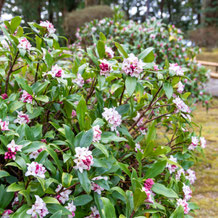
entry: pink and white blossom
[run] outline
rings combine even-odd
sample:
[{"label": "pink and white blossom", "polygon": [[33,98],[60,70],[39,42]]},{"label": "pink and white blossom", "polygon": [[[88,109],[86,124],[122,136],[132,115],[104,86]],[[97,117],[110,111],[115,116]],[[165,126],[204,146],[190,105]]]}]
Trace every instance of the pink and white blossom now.
[{"label": "pink and white blossom", "polygon": [[108,177],[97,176],[99,177],[95,177],[92,179],[91,186],[91,190],[92,190],[100,195],[103,190],[104,192],[104,188],[101,187],[101,186],[94,182],[92,182],[98,180],[102,180],[102,179],[106,181],[108,180]]},{"label": "pink and white blossom", "polygon": [[45,150],[45,148],[41,148],[37,150],[32,152],[29,156],[30,159],[36,159],[40,153],[44,150]]},{"label": "pink and white blossom", "polygon": [[63,69],[59,66],[57,64],[53,66],[52,67],[51,71],[47,72],[46,74],[50,75],[54,78],[64,78],[65,77],[65,73]]},{"label": "pink and white blossom", "polygon": [[189,186],[188,186],[184,184],[183,185],[183,189],[182,187],[184,195],[184,199],[188,201],[189,200],[191,199],[192,195],[192,191]]},{"label": "pink and white blossom", "polygon": [[27,211],[26,213],[30,215],[31,215],[32,218],[35,218],[40,217],[40,218],[44,217],[48,214],[49,214],[48,210],[44,201],[37,195],[35,195],[36,200],[34,204],[33,206],[32,204],[32,208],[28,210]]},{"label": "pink and white blossom", "polygon": [[93,142],[99,142],[101,140],[101,136],[102,132],[100,129],[100,127],[101,126],[97,125],[93,127],[92,126],[93,132]]},{"label": "pink and white blossom", "polygon": [[92,211],[91,215],[84,218],[100,218],[100,214],[96,207],[96,206],[92,207],[91,206],[91,211]]},{"label": "pink and white blossom", "polygon": [[28,124],[30,121],[29,116],[21,111],[19,111],[21,112],[17,111],[18,114],[17,119],[14,120],[14,123],[17,123],[21,125],[22,124]]},{"label": "pink and white blossom", "polygon": [[121,125],[122,119],[121,115],[116,111],[115,107],[111,108],[104,108],[104,113],[103,111],[102,115],[109,124],[109,125],[111,129],[111,131],[117,130],[116,129],[117,127]]},{"label": "pink and white blossom", "polygon": [[84,83],[84,80],[81,74],[79,72],[77,75],[77,78],[72,81],[77,84],[79,87],[83,87]]},{"label": "pink and white blossom", "polygon": [[82,173],[83,173],[83,170],[90,170],[92,165],[94,164],[92,153],[88,148],[82,147],[76,147],[75,150],[76,154],[75,155],[76,159],[74,159],[75,164],[76,162],[76,166],[73,167],[78,170]]},{"label": "pink and white blossom", "polygon": [[172,63],[174,64],[170,64],[169,70],[176,74],[178,76],[183,76],[184,74],[182,67],[177,64],[178,63]]},{"label": "pink and white blossom", "polygon": [[9,122],[7,121],[2,121],[0,118],[0,130],[3,131],[8,131],[9,130],[9,126],[8,128],[9,125]]},{"label": "pink and white blossom", "polygon": [[13,140],[12,139],[11,143],[8,144],[7,147],[9,149],[13,152],[21,151],[21,150],[23,146],[24,145],[19,145],[15,144],[15,141]]},{"label": "pink and white blossom", "polygon": [[145,187],[143,187],[142,190],[143,191],[146,193],[147,197],[145,201],[149,203],[152,203],[153,205],[154,202],[152,198],[153,194],[154,195],[152,191]]},{"label": "pink and white blossom", "polygon": [[185,85],[183,85],[181,81],[176,85],[178,85],[177,92],[181,94],[184,90]]},{"label": "pink and white blossom", "polygon": [[74,205],[73,200],[70,204],[69,202],[67,206],[64,207],[67,209],[71,212],[71,215],[68,215],[68,218],[72,218],[75,217],[76,206]]},{"label": "pink and white blossom", "polygon": [[132,77],[139,77],[140,75],[143,71],[143,65],[144,65],[142,61],[143,60],[137,59],[139,58],[135,56],[135,55],[131,53],[128,58],[125,58],[122,64],[122,71],[126,74],[131,76]]},{"label": "pink and white blossom", "polygon": [[177,199],[177,206],[181,206],[180,205],[182,206],[184,210],[184,214],[188,214],[190,210],[190,209],[186,200],[184,199]]},{"label": "pink and white blossom", "polygon": [[205,148],[206,146],[206,141],[204,137],[200,137],[200,144],[202,148]]},{"label": "pink and white blossom", "polygon": [[33,97],[27,92],[24,90],[23,89],[22,94],[20,100],[25,103],[33,104],[31,103],[33,103],[32,100],[33,102]]},{"label": "pink and white blossom", "polygon": [[1,98],[4,100],[8,98],[8,97],[7,93],[3,93],[2,95],[1,93]]},{"label": "pink and white blossom", "polygon": [[143,155],[144,152],[141,148],[140,144],[138,143],[136,143],[135,146],[135,151],[137,152],[140,151]]},{"label": "pink and white blossom", "polygon": [[181,170],[180,168],[177,172],[176,176],[176,180],[180,180],[181,175],[184,174],[185,176],[185,172],[183,168]]},{"label": "pink and white blossom", "polygon": [[32,176],[36,177],[45,178],[45,174],[46,170],[44,166],[43,165],[36,162],[32,162],[31,164],[27,163],[27,173],[26,171],[25,176]]},{"label": "pink and white blossom", "polygon": [[1,41],[1,44],[4,49],[9,49],[9,45],[7,41],[5,39]]},{"label": "pink and white blossom", "polygon": [[110,47],[106,46],[105,47],[105,52],[108,58],[113,58],[114,56],[114,52]]},{"label": "pink and white blossom", "polygon": [[150,178],[148,179],[144,182],[144,187],[149,190],[151,190],[152,187],[154,183],[153,179]]},{"label": "pink and white blossom", "polygon": [[55,33],[56,29],[55,29],[53,24],[48,21],[40,21],[40,26],[41,26],[46,28],[48,32],[48,36],[49,36]]},{"label": "pink and white blossom", "polygon": [[107,60],[103,59],[104,60],[100,60],[100,62],[99,66],[101,70],[100,73],[100,75],[107,76],[105,77],[109,76],[110,72],[112,68],[110,64]]},{"label": "pink and white blossom", "polygon": [[174,104],[176,104],[177,109],[181,111],[182,112],[186,113],[190,113],[191,111],[189,107],[182,101],[180,97],[176,97],[173,101]]},{"label": "pink and white blossom", "polygon": [[72,115],[72,118],[76,117],[77,115],[75,110],[72,110],[71,117]]},{"label": "pink and white blossom", "polygon": [[190,169],[189,168],[186,172],[188,175],[185,176],[186,179],[190,181],[190,184],[194,184],[195,180],[196,180],[196,176],[194,171]]},{"label": "pink and white blossom", "polygon": [[[176,171],[176,169],[179,167],[174,164],[167,163],[166,167],[167,167],[170,173],[171,174]],[[169,159],[169,160],[174,162],[177,163],[177,158],[176,158],[171,155]]]},{"label": "pink and white blossom", "polygon": [[23,49],[27,51],[29,51],[31,48],[32,47],[29,41],[24,37],[20,38],[19,39],[19,43],[17,47],[21,49]]},{"label": "pink and white blossom", "polygon": [[190,150],[194,150],[197,146],[199,142],[199,140],[196,136],[192,136],[192,142],[189,146],[188,149]]},{"label": "pink and white blossom", "polygon": [[6,210],[2,213],[1,218],[10,218],[10,214],[14,213],[13,212],[13,211],[9,209],[7,210]]},{"label": "pink and white blossom", "polygon": [[57,192],[59,192],[61,189],[61,191],[56,197],[59,202],[63,204],[69,200],[69,196],[72,192],[72,191],[65,188],[63,188],[62,184],[59,184],[55,190]]}]

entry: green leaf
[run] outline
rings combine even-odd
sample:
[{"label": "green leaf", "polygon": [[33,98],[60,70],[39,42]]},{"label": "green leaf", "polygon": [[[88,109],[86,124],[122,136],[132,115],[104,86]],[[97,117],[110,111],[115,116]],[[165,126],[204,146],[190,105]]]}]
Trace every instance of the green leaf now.
[{"label": "green leaf", "polygon": [[167,161],[165,160],[163,161],[158,161],[151,166],[151,168],[149,168],[145,174],[145,178],[153,178],[160,174],[161,173],[162,173],[165,168]]},{"label": "green leaf", "polygon": [[126,141],[128,140],[126,138],[117,136],[115,133],[111,132],[103,132],[101,136],[101,141],[102,143],[106,143],[106,144],[113,141],[113,142],[117,142]]},{"label": "green leaf", "polygon": [[103,144],[97,143],[93,143],[95,147],[101,151],[106,157],[109,157],[109,154],[107,149]]},{"label": "green leaf", "polygon": [[26,204],[22,205],[18,210],[17,208],[16,212],[10,215],[10,218],[31,218],[31,215],[29,215],[26,213],[29,208],[30,210],[30,207]]},{"label": "green leaf", "polygon": [[181,206],[177,207],[175,211],[171,214],[170,218],[179,218],[184,217],[184,210],[182,206],[180,205]]},{"label": "green leaf", "polygon": [[73,177],[71,174],[63,172],[62,177],[62,185],[66,188],[68,188],[71,184]]},{"label": "green leaf", "polygon": [[7,172],[3,170],[0,170],[0,178],[7,177],[11,175]]},{"label": "green leaf", "polygon": [[93,130],[91,129],[89,130],[84,133],[83,134],[82,136],[79,145],[80,143],[80,147],[89,147],[91,144],[93,140]]},{"label": "green leaf", "polygon": [[154,58],[154,54],[153,52],[154,48],[150,47],[146,49],[138,55],[138,58],[142,60],[146,63],[153,62]]},{"label": "green leaf", "polygon": [[19,184],[15,183],[13,183],[7,187],[7,192],[16,192],[22,190],[26,189],[25,188],[24,183],[17,183]]},{"label": "green leaf", "polygon": [[48,51],[44,49],[45,53],[46,51],[45,58],[45,62],[49,68],[52,67],[53,61],[53,59],[51,55]]},{"label": "green leaf", "polygon": [[91,183],[88,177],[88,175],[87,171],[83,171],[83,173],[82,173],[79,171],[77,171],[79,180],[81,185],[85,192],[89,194],[91,191]]},{"label": "green leaf", "polygon": [[10,107],[10,112],[12,113],[18,109],[22,107],[23,107],[24,103],[20,101],[14,101],[10,104],[9,109]]},{"label": "green leaf", "polygon": [[127,200],[126,207],[126,215],[125,213],[126,217],[130,217],[131,214],[134,208],[133,194],[132,191],[128,191],[130,190],[126,191]]},{"label": "green leaf", "polygon": [[100,60],[101,59],[104,57],[105,53],[105,45],[103,41],[99,40],[97,43],[97,49],[99,56]]},{"label": "green leaf", "polygon": [[70,145],[71,150],[74,150],[74,134],[70,127],[66,125],[64,125],[65,134],[65,138],[66,136],[67,141]]},{"label": "green leaf", "polygon": [[129,169],[128,168],[129,165],[127,164],[122,163],[118,163],[119,166],[122,170],[123,171],[130,177],[131,177],[131,174]]},{"label": "green leaf", "polygon": [[166,81],[163,85],[163,88],[168,99],[172,99],[171,98],[173,94],[173,88],[171,84],[167,82]]},{"label": "green leaf", "polygon": [[28,84],[26,80],[23,78],[19,76],[16,76],[15,79],[20,86],[20,87],[26,91],[30,94],[31,94],[32,96],[33,92],[31,88]]},{"label": "green leaf", "polygon": [[77,106],[76,111],[79,124],[81,130],[85,129],[85,114],[87,110],[86,102],[84,98],[82,96]]},{"label": "green leaf", "polygon": [[117,217],[115,211],[115,209],[113,205],[108,198],[102,197],[101,198],[101,199],[103,203],[103,213],[106,218],[115,218]]},{"label": "green leaf", "polygon": [[58,200],[56,198],[47,196],[43,198],[43,201],[47,204],[60,204]]},{"label": "green leaf", "polygon": [[114,187],[110,189],[113,191],[116,191],[120,194],[127,200],[127,197],[125,191],[121,188],[117,186],[118,187]]},{"label": "green leaf", "polygon": [[74,205],[77,206],[82,206],[87,204],[93,200],[92,196],[90,195],[82,195],[75,197],[74,201]]},{"label": "green leaf", "polygon": [[146,143],[149,144],[151,141],[156,139],[156,126],[155,128],[156,124],[156,121],[153,121],[151,125],[148,127],[148,131],[146,139]]},{"label": "green leaf", "polygon": [[58,157],[56,152],[51,148],[47,147],[46,149],[51,157],[52,157],[56,164],[60,172],[62,172],[63,171]]},{"label": "green leaf", "polygon": [[46,103],[49,102],[49,97],[44,95],[40,95],[40,96],[35,97],[36,100],[41,101]]},{"label": "green leaf", "polygon": [[5,208],[10,204],[14,196],[14,193],[8,192],[6,192],[6,187],[4,185],[0,185],[0,208],[4,209]]},{"label": "green leaf", "polygon": [[133,195],[134,203],[134,210],[137,211],[139,207],[143,204],[144,204],[145,199],[146,201],[147,196],[145,192],[138,188],[134,191],[134,197]]},{"label": "green leaf", "polygon": [[56,212],[51,216],[49,217],[52,218],[62,218],[62,211],[58,211]]},{"label": "green leaf", "polygon": [[127,53],[124,49],[119,43],[115,42],[115,46],[116,46],[119,52],[123,57],[128,58],[128,54]]},{"label": "green leaf", "polygon": [[115,111],[119,111],[117,112],[121,115],[127,114],[129,112],[130,106],[129,104],[123,104],[125,105],[121,105],[115,109],[117,110]]},{"label": "green leaf", "polygon": [[136,87],[137,81],[135,77],[128,76],[125,81],[125,85],[127,92],[129,96],[133,96],[132,95],[134,92]]},{"label": "green leaf", "polygon": [[11,26],[10,26],[13,33],[15,32],[15,31],[19,26],[21,22],[21,17],[17,17],[19,16],[15,17],[11,20]]},{"label": "green leaf", "polygon": [[157,183],[155,183],[152,187],[152,191],[156,193],[157,194],[159,194],[169,198],[178,198],[178,196],[172,189],[168,188],[161,184]]},{"label": "green leaf", "polygon": [[101,32],[100,31],[99,38],[100,40],[104,42],[107,40],[106,36]]}]

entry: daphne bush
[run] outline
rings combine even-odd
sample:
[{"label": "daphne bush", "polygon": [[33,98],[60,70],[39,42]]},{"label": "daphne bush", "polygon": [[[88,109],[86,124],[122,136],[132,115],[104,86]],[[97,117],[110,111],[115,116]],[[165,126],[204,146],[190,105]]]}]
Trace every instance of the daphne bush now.
[{"label": "daphne bush", "polygon": [[[205,93],[204,85],[208,78],[208,71],[196,62],[196,56],[201,50],[197,47],[193,47],[189,45],[187,40],[185,39],[181,30],[172,25],[166,25],[159,19],[151,18],[144,23],[138,23],[131,20],[127,21],[123,19],[122,13],[119,11],[115,13],[114,18],[105,18],[101,20],[95,20],[77,29],[76,35],[77,41],[72,45],[73,51],[81,47],[84,48],[94,44],[99,37],[100,32],[104,33],[107,38],[107,41],[109,45],[113,46],[113,40],[123,45],[128,53],[133,53],[136,55],[143,51],[146,47],[153,47],[154,51],[155,61],[161,70],[164,66],[166,59],[170,60],[170,63],[175,63],[188,69],[186,76],[190,79],[183,79],[182,82],[186,91],[190,91],[192,94],[192,102],[195,103],[201,101],[205,107],[207,106],[211,96]],[[80,51],[78,55],[81,55]]]},{"label": "daphne bush", "polygon": [[195,172],[190,169],[198,155],[202,152],[207,142],[202,136],[193,132],[192,109],[188,104],[188,98],[191,92],[185,92],[179,82],[186,78],[189,68],[183,68],[176,62],[171,64],[167,61],[161,67],[154,59],[153,48],[149,47],[137,54],[130,53],[118,43],[110,45],[102,32],[94,50],[91,46],[85,50],[81,50],[84,58],[79,58],[69,52],[68,48],[59,46],[59,39],[52,24],[48,22],[30,23],[28,27],[22,28],[20,17],[15,17],[10,22],[6,22],[1,27],[4,34],[0,49],[1,61],[0,69],[1,87],[0,110],[0,127],[1,131],[0,140],[0,212],[3,217],[79,217],[127,218],[138,217],[190,217],[190,213],[197,209],[196,205],[190,201],[192,192],[191,188],[195,180]]}]

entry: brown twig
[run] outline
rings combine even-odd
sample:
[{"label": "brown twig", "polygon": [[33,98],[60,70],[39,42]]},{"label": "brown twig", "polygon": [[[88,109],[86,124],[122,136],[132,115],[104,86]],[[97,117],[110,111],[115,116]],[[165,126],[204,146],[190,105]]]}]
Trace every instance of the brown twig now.
[{"label": "brown twig", "polygon": [[35,78],[35,83],[37,81],[38,77],[39,64],[39,61],[37,64]]}]

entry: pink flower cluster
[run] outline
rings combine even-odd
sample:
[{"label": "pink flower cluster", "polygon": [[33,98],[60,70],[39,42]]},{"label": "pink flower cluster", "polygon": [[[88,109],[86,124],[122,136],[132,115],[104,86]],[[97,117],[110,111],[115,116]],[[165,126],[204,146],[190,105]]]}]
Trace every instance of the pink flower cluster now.
[{"label": "pink flower cluster", "polygon": [[181,81],[177,84],[178,86],[177,92],[181,94],[184,90],[185,85],[183,85]]},{"label": "pink flower cluster", "polygon": [[29,103],[32,104],[33,97],[27,92],[24,90],[23,89],[22,94],[20,100],[25,103]]},{"label": "pink flower cluster", "polygon": [[8,98],[8,97],[7,93],[2,93],[4,94],[1,94],[2,99],[4,100]]},{"label": "pink flower cluster", "polygon": [[76,159],[74,159],[74,161],[76,164],[76,166],[74,168],[78,170],[82,173],[83,173],[83,170],[90,170],[91,167],[94,163],[92,153],[88,148],[82,147],[76,147],[75,150],[76,154],[75,155]]},{"label": "pink flower cluster", "polygon": [[111,69],[110,63],[106,60],[104,59],[99,62],[101,62],[99,66],[101,70],[100,73],[100,75],[107,76],[105,77],[109,76]]},{"label": "pink flower cluster", "polygon": [[67,190],[67,189],[62,187],[62,184],[59,184],[55,190],[57,192],[59,192],[62,188],[63,190],[56,196],[58,197],[56,197],[59,202],[63,204],[69,200],[69,195],[70,195],[72,191],[71,190]]},{"label": "pink flower cluster", "polygon": [[100,129],[100,127],[101,126],[97,125],[93,127],[92,126],[93,132],[93,142],[99,142],[101,140],[101,136],[102,132]]},{"label": "pink flower cluster", "polygon": [[189,107],[182,101],[180,97],[176,97],[173,101],[174,104],[176,104],[177,109],[181,111],[182,112],[186,113],[190,113],[191,111]]},{"label": "pink flower cluster", "polygon": [[29,156],[30,159],[36,159],[40,153],[41,152],[44,150],[45,150],[45,148],[41,148],[37,150],[32,152]]},{"label": "pink flower cluster", "polygon": [[9,218],[11,216],[9,215],[13,213],[13,211],[9,209],[7,210],[5,210],[2,214],[1,218]]},{"label": "pink flower cluster", "polygon": [[199,142],[199,140],[196,136],[192,136],[192,142],[189,146],[188,149],[190,150],[194,150],[197,146]]},{"label": "pink flower cluster", "polygon": [[147,195],[146,202],[150,203],[154,203],[153,198],[152,200],[152,195],[154,195],[152,191],[151,192],[152,185],[153,187],[154,181],[151,179],[147,179],[144,184],[144,188],[143,186],[142,190],[145,191],[146,195]]},{"label": "pink flower cluster", "polygon": [[64,207],[67,209],[71,212],[71,215],[68,215],[68,218],[76,217],[75,216],[76,207],[73,202],[73,200],[70,204],[69,202],[67,206]]},{"label": "pink flower cluster", "polygon": [[105,52],[108,58],[113,58],[114,56],[114,52],[113,51],[110,47],[106,46],[105,47]]},{"label": "pink flower cluster", "polygon": [[24,145],[19,145],[15,144],[15,141],[13,140],[12,139],[11,144],[10,142],[7,146],[8,150],[5,154],[4,160],[5,159],[11,159],[15,160],[16,158],[15,156],[18,151],[20,152],[23,146]]},{"label": "pink flower cluster", "polygon": [[184,73],[181,66],[180,66],[176,63],[172,63],[174,64],[170,64],[169,70],[176,74],[178,76],[183,76],[184,74]]},{"label": "pink flower cluster", "polygon": [[27,163],[28,168],[27,169],[27,173],[26,171],[25,176],[31,176],[31,175],[35,177],[45,178],[45,174],[46,170],[44,166],[43,165],[36,162],[32,162],[31,164]]},{"label": "pink flower cluster", "polygon": [[53,24],[48,21],[40,21],[40,26],[41,26],[47,29],[48,33],[48,37],[49,36],[55,33],[56,29],[55,29]]},{"label": "pink flower cluster", "polygon": [[196,179],[196,176],[194,171],[190,169],[189,169],[185,172],[189,175],[184,176],[187,177],[185,178],[189,180],[191,184],[195,184],[194,183]]},{"label": "pink flower cluster", "polygon": [[132,77],[139,77],[141,72],[143,71],[143,62],[137,58],[134,54],[131,53],[128,58],[125,58],[122,64],[122,71],[126,74],[131,76]]},{"label": "pink flower cluster", "polygon": [[22,124],[26,124],[30,122],[29,116],[21,111],[19,111],[21,112],[17,111],[18,114],[17,119],[14,120],[14,123],[17,123],[21,125]]},{"label": "pink flower cluster", "polygon": [[111,108],[104,108],[104,113],[103,111],[102,115],[109,124],[111,128],[111,132],[112,131],[116,130],[117,127],[121,125],[122,119],[121,115],[116,111],[115,107]]},{"label": "pink flower cluster", "polygon": [[[176,171],[176,169],[179,167],[174,164],[171,164],[167,163],[166,167],[167,167],[170,173],[171,174]],[[177,163],[177,158],[175,158],[171,155],[169,159],[169,160],[174,162]]]},{"label": "pink flower cluster", "polygon": [[140,144],[138,143],[136,143],[135,146],[135,151],[137,152],[140,151],[143,155],[144,152],[141,148]]},{"label": "pink flower cluster", "polygon": [[100,195],[103,190],[104,192],[104,188],[103,188],[96,183],[92,181],[101,180],[102,180],[102,179],[106,181],[109,179],[107,177],[97,176],[99,177],[95,177],[92,179],[91,186],[91,190],[92,190]]},{"label": "pink flower cluster", "polygon": [[23,49],[27,51],[29,51],[31,48],[32,47],[29,41],[24,37],[20,38],[19,39],[19,43],[17,47],[21,49]]},{"label": "pink flower cluster", "polygon": [[77,115],[75,110],[72,110],[71,117],[72,115],[72,118],[76,117]]},{"label": "pink flower cluster", "polygon": [[100,218],[100,214],[96,207],[96,206],[92,207],[91,206],[91,211],[92,211],[91,215],[84,218]]},{"label": "pink flower cluster", "polygon": [[184,210],[184,214],[188,214],[190,210],[190,209],[186,200],[184,199],[177,199],[177,206],[181,206],[180,205],[182,206]]},{"label": "pink flower cluster", "polygon": [[72,81],[75,82],[79,87],[83,87],[84,83],[84,80],[81,74],[78,73],[77,76],[77,78]]},{"label": "pink flower cluster", "polygon": [[64,70],[56,64],[57,65],[52,66],[51,72],[50,70],[47,74],[51,75],[53,78],[63,78],[65,75]]},{"label": "pink flower cluster", "polygon": [[183,185],[183,189],[182,187],[183,191],[185,200],[187,200],[187,201],[191,199],[192,195],[192,191],[189,186],[188,186],[184,184]]},{"label": "pink flower cluster", "polygon": [[32,204],[32,208],[28,210],[27,211],[26,213],[30,215],[31,215],[32,218],[35,218],[40,217],[40,218],[44,217],[48,214],[49,214],[48,210],[44,201],[37,195],[35,195],[36,200],[34,204],[33,206]]},{"label": "pink flower cluster", "polygon": [[9,130],[8,125],[9,127],[9,122],[7,121],[2,121],[0,118],[0,130],[3,131],[8,131]]}]

